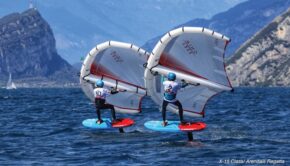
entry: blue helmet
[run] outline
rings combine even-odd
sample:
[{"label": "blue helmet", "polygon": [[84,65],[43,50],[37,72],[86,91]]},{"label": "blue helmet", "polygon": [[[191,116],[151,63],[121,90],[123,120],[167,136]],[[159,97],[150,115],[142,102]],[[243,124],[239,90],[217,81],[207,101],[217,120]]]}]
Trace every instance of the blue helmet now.
[{"label": "blue helmet", "polygon": [[175,74],[171,72],[170,73],[169,72],[167,76],[168,80],[173,81],[176,79],[176,74]]},{"label": "blue helmet", "polygon": [[96,86],[99,87],[103,87],[104,86],[104,82],[101,80],[97,80],[96,82]]}]

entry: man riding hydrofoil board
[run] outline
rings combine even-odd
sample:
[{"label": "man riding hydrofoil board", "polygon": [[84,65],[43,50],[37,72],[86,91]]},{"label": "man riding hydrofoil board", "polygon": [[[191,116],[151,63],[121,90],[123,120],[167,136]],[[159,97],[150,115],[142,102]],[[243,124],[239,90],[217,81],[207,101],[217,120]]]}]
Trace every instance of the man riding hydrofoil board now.
[{"label": "man riding hydrofoil board", "polygon": [[[181,88],[184,88],[190,84],[187,84],[183,79],[181,84],[174,80],[176,80],[176,74],[171,72],[167,75],[168,80],[167,80],[163,82],[164,90],[164,94],[162,106],[162,115],[163,121],[162,125],[165,126],[169,123],[166,120],[166,108],[168,104],[172,104],[178,107],[179,112],[179,116],[181,124],[184,124],[185,122],[183,119],[183,110],[182,105],[176,97],[178,92]],[[198,84],[194,85],[196,86],[200,85]]]},{"label": "man riding hydrofoil board", "polygon": [[113,88],[110,90],[109,90],[106,88],[104,88],[104,82],[101,80],[97,80],[96,83],[96,88],[94,90],[95,103],[96,111],[98,118],[97,122],[96,123],[100,124],[104,121],[101,118],[101,114],[100,110],[103,109],[111,109],[112,118],[112,122],[115,122],[116,120],[116,115],[115,110],[113,105],[106,103],[106,97],[112,94],[117,94],[119,92],[118,90]]}]

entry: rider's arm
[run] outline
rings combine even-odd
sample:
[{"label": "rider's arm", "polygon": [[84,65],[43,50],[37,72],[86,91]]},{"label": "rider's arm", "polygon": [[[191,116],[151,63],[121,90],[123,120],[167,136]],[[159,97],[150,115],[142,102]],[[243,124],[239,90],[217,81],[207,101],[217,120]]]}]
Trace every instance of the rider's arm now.
[{"label": "rider's arm", "polygon": [[[182,81],[181,86],[183,88],[189,85],[189,83],[185,82],[185,80],[180,80]],[[199,86],[200,84],[201,83],[197,83],[195,84],[191,84],[191,85],[195,86]]]},{"label": "rider's arm", "polygon": [[115,88],[111,87],[111,89],[110,93],[113,94],[117,94],[119,91]]},{"label": "rider's arm", "polygon": [[181,82],[181,88],[184,88],[189,85],[189,84],[184,81],[186,80],[181,80],[182,84]]}]

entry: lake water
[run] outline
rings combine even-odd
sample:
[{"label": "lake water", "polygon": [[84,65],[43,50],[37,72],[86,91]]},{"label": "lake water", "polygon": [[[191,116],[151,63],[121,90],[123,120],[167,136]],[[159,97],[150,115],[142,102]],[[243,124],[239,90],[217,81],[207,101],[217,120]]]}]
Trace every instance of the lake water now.
[{"label": "lake water", "polygon": [[[91,164],[96,165],[199,165],[272,165],[275,161],[277,165],[290,165],[290,88],[237,88],[234,93],[226,92],[212,98],[206,107],[206,117],[199,119],[191,119],[206,122],[207,128],[203,131],[193,133],[194,141],[188,143],[186,133],[162,133],[150,131],[144,128],[143,124],[149,120],[161,120],[161,115],[157,106],[149,98],[145,98],[142,105],[143,113],[130,117],[136,121],[135,125],[125,129],[126,133],[122,134],[116,130],[104,131],[92,130],[84,128],[81,123],[84,119],[96,117],[94,107],[80,89],[20,89],[8,91],[4,89],[0,89],[0,165],[87,165]],[[169,119],[178,119],[177,115],[167,113]],[[109,111],[104,111],[103,117],[111,116]],[[126,117],[129,115],[117,114],[118,117]]]}]

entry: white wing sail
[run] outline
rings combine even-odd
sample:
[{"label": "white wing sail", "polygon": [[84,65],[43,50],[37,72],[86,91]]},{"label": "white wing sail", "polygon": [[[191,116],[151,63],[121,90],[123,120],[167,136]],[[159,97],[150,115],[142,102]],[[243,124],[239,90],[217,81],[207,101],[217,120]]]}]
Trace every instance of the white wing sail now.
[{"label": "white wing sail", "polygon": [[111,104],[115,106],[116,111],[124,113],[137,113],[141,111],[141,102],[142,98],[146,95],[145,84],[143,76],[145,68],[144,70],[143,64],[147,61],[149,54],[142,49],[132,44],[125,43],[113,41],[109,41],[98,45],[90,51],[84,61],[80,74],[80,83],[83,90],[90,100],[94,101],[93,90],[93,86],[97,79],[102,79],[104,82],[106,87],[112,87],[127,91],[108,96],[106,102]]},{"label": "white wing sail", "polygon": [[[160,104],[162,101],[164,91],[162,85],[165,76],[170,72],[174,72],[177,77],[177,81],[184,80],[189,83],[194,84],[200,83],[200,86],[189,86],[183,89],[178,92],[177,98],[182,103],[185,115],[196,117],[204,117],[204,109],[205,105],[210,98],[221,91],[233,89],[225,72],[224,53],[227,45],[230,41],[230,39],[221,34],[205,28],[193,27],[182,27],[169,32],[162,37],[153,50],[149,58],[145,72],[145,82],[148,93],[156,103]],[[173,105],[170,105],[166,108],[174,112],[178,112],[177,108]]]}]

